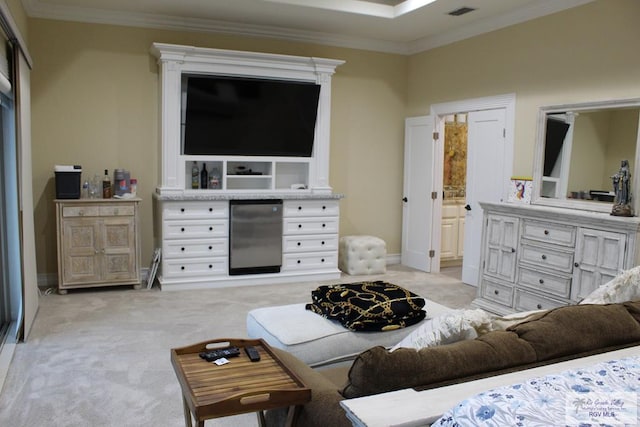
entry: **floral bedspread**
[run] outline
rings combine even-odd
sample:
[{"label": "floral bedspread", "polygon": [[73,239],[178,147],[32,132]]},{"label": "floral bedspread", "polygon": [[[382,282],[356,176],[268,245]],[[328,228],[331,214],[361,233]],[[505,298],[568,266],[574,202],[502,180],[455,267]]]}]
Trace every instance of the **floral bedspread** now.
[{"label": "floral bedspread", "polygon": [[640,412],[638,408],[640,401],[640,356],[634,356],[592,365],[586,368],[568,370],[558,374],[530,379],[525,382],[497,388],[483,392],[461,402],[447,412],[431,426],[437,427],[490,426],[601,426],[633,426],[640,425]]}]

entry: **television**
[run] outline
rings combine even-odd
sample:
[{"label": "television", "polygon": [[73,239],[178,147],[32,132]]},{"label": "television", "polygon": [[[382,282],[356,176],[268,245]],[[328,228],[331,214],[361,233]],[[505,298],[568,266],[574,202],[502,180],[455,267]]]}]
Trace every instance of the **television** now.
[{"label": "television", "polygon": [[186,155],[254,156],[312,157],[320,87],[318,84],[306,82],[220,76],[186,75],[183,81],[183,128],[182,152]]}]

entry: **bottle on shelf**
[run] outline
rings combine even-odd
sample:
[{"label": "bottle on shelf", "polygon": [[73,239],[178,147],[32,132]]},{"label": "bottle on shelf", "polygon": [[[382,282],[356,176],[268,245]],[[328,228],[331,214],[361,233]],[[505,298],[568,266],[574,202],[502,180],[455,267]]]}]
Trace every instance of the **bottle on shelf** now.
[{"label": "bottle on shelf", "polygon": [[194,189],[198,189],[199,187],[199,169],[196,161],[194,161],[192,167],[192,175],[191,188]]},{"label": "bottle on shelf", "polygon": [[208,187],[208,173],[206,167],[206,163],[203,163],[202,169],[200,173],[200,188],[203,189],[207,189]]},{"label": "bottle on shelf", "polygon": [[217,167],[214,167],[211,172],[209,176],[209,189],[220,189],[220,178],[221,178],[219,170]]},{"label": "bottle on shelf", "polygon": [[133,178],[131,178],[130,181],[130,192],[133,197],[136,197],[137,195],[137,179]]},{"label": "bottle on shelf", "polygon": [[102,195],[103,199],[110,199],[112,196],[111,180],[108,173],[108,169],[105,169],[103,178],[102,183]]}]

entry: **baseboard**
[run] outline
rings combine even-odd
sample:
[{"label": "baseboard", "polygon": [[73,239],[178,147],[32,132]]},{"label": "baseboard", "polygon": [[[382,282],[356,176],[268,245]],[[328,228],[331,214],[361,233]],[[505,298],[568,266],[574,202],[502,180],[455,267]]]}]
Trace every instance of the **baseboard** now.
[{"label": "baseboard", "polygon": [[386,264],[389,265],[400,264],[401,262],[401,255],[399,254],[387,254],[386,259]]}]

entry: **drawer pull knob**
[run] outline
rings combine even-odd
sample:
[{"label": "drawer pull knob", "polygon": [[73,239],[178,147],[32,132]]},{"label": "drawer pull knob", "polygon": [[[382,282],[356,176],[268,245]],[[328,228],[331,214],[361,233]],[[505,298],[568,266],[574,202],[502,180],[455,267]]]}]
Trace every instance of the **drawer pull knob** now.
[{"label": "drawer pull knob", "polygon": [[301,260],[297,260],[297,264],[300,264],[301,262]]},{"label": "drawer pull knob", "polygon": [[302,228],[302,224],[298,224],[298,228],[301,229]]},{"label": "drawer pull knob", "polygon": [[181,247],[181,251],[183,251],[184,253],[185,249],[184,247],[183,247]]},{"label": "drawer pull knob", "polygon": [[79,216],[84,216],[84,211],[81,210],[78,212]]},{"label": "drawer pull knob", "polygon": [[325,241],[323,241],[322,240],[321,245],[325,245]]},{"label": "drawer pull knob", "polygon": [[546,260],[547,258],[547,256],[543,254],[542,257],[541,255],[542,260]]},{"label": "drawer pull knob", "polygon": [[322,227],[325,228],[326,226],[326,224],[322,224]]},{"label": "drawer pull knob", "polygon": [[499,295],[499,291],[498,290],[494,290],[494,294],[497,295]]},{"label": "drawer pull knob", "polygon": [[301,246],[301,242],[297,242],[297,246]]},{"label": "drawer pull knob", "polygon": [[326,206],[322,206],[322,210],[326,210]]},{"label": "drawer pull knob", "polygon": [[576,268],[580,266],[578,262],[575,262],[574,264],[574,268],[575,266]]},{"label": "drawer pull knob", "polygon": [[181,208],[180,211],[183,212],[186,210],[183,208]]},{"label": "drawer pull knob", "polygon": [[539,279],[539,283],[542,284],[544,284],[544,280],[543,279]]},{"label": "drawer pull knob", "polygon": [[209,267],[210,270],[213,266],[211,264],[207,267]]},{"label": "drawer pull knob", "polygon": [[185,230],[185,229],[183,226],[181,229],[181,232],[184,232]]},{"label": "drawer pull knob", "polygon": [[185,270],[185,267],[183,266],[181,266],[181,270]]},{"label": "drawer pull knob", "polygon": [[213,231],[213,227],[209,227],[209,231]]},{"label": "drawer pull knob", "polygon": [[214,209],[210,207],[209,210],[209,212],[212,212],[213,210]]},{"label": "drawer pull knob", "polygon": [[298,209],[299,211],[302,210],[302,206],[298,206]]},{"label": "drawer pull knob", "polygon": [[321,262],[324,263],[325,261],[324,257],[323,259],[322,257]]},{"label": "drawer pull knob", "polygon": [[212,250],[212,246],[209,246],[208,249],[211,250]]},{"label": "drawer pull knob", "polygon": [[549,235],[549,231],[548,230],[544,230],[544,234],[547,235]]},{"label": "drawer pull knob", "polygon": [[537,304],[537,309],[542,309],[542,305],[541,304]]}]

